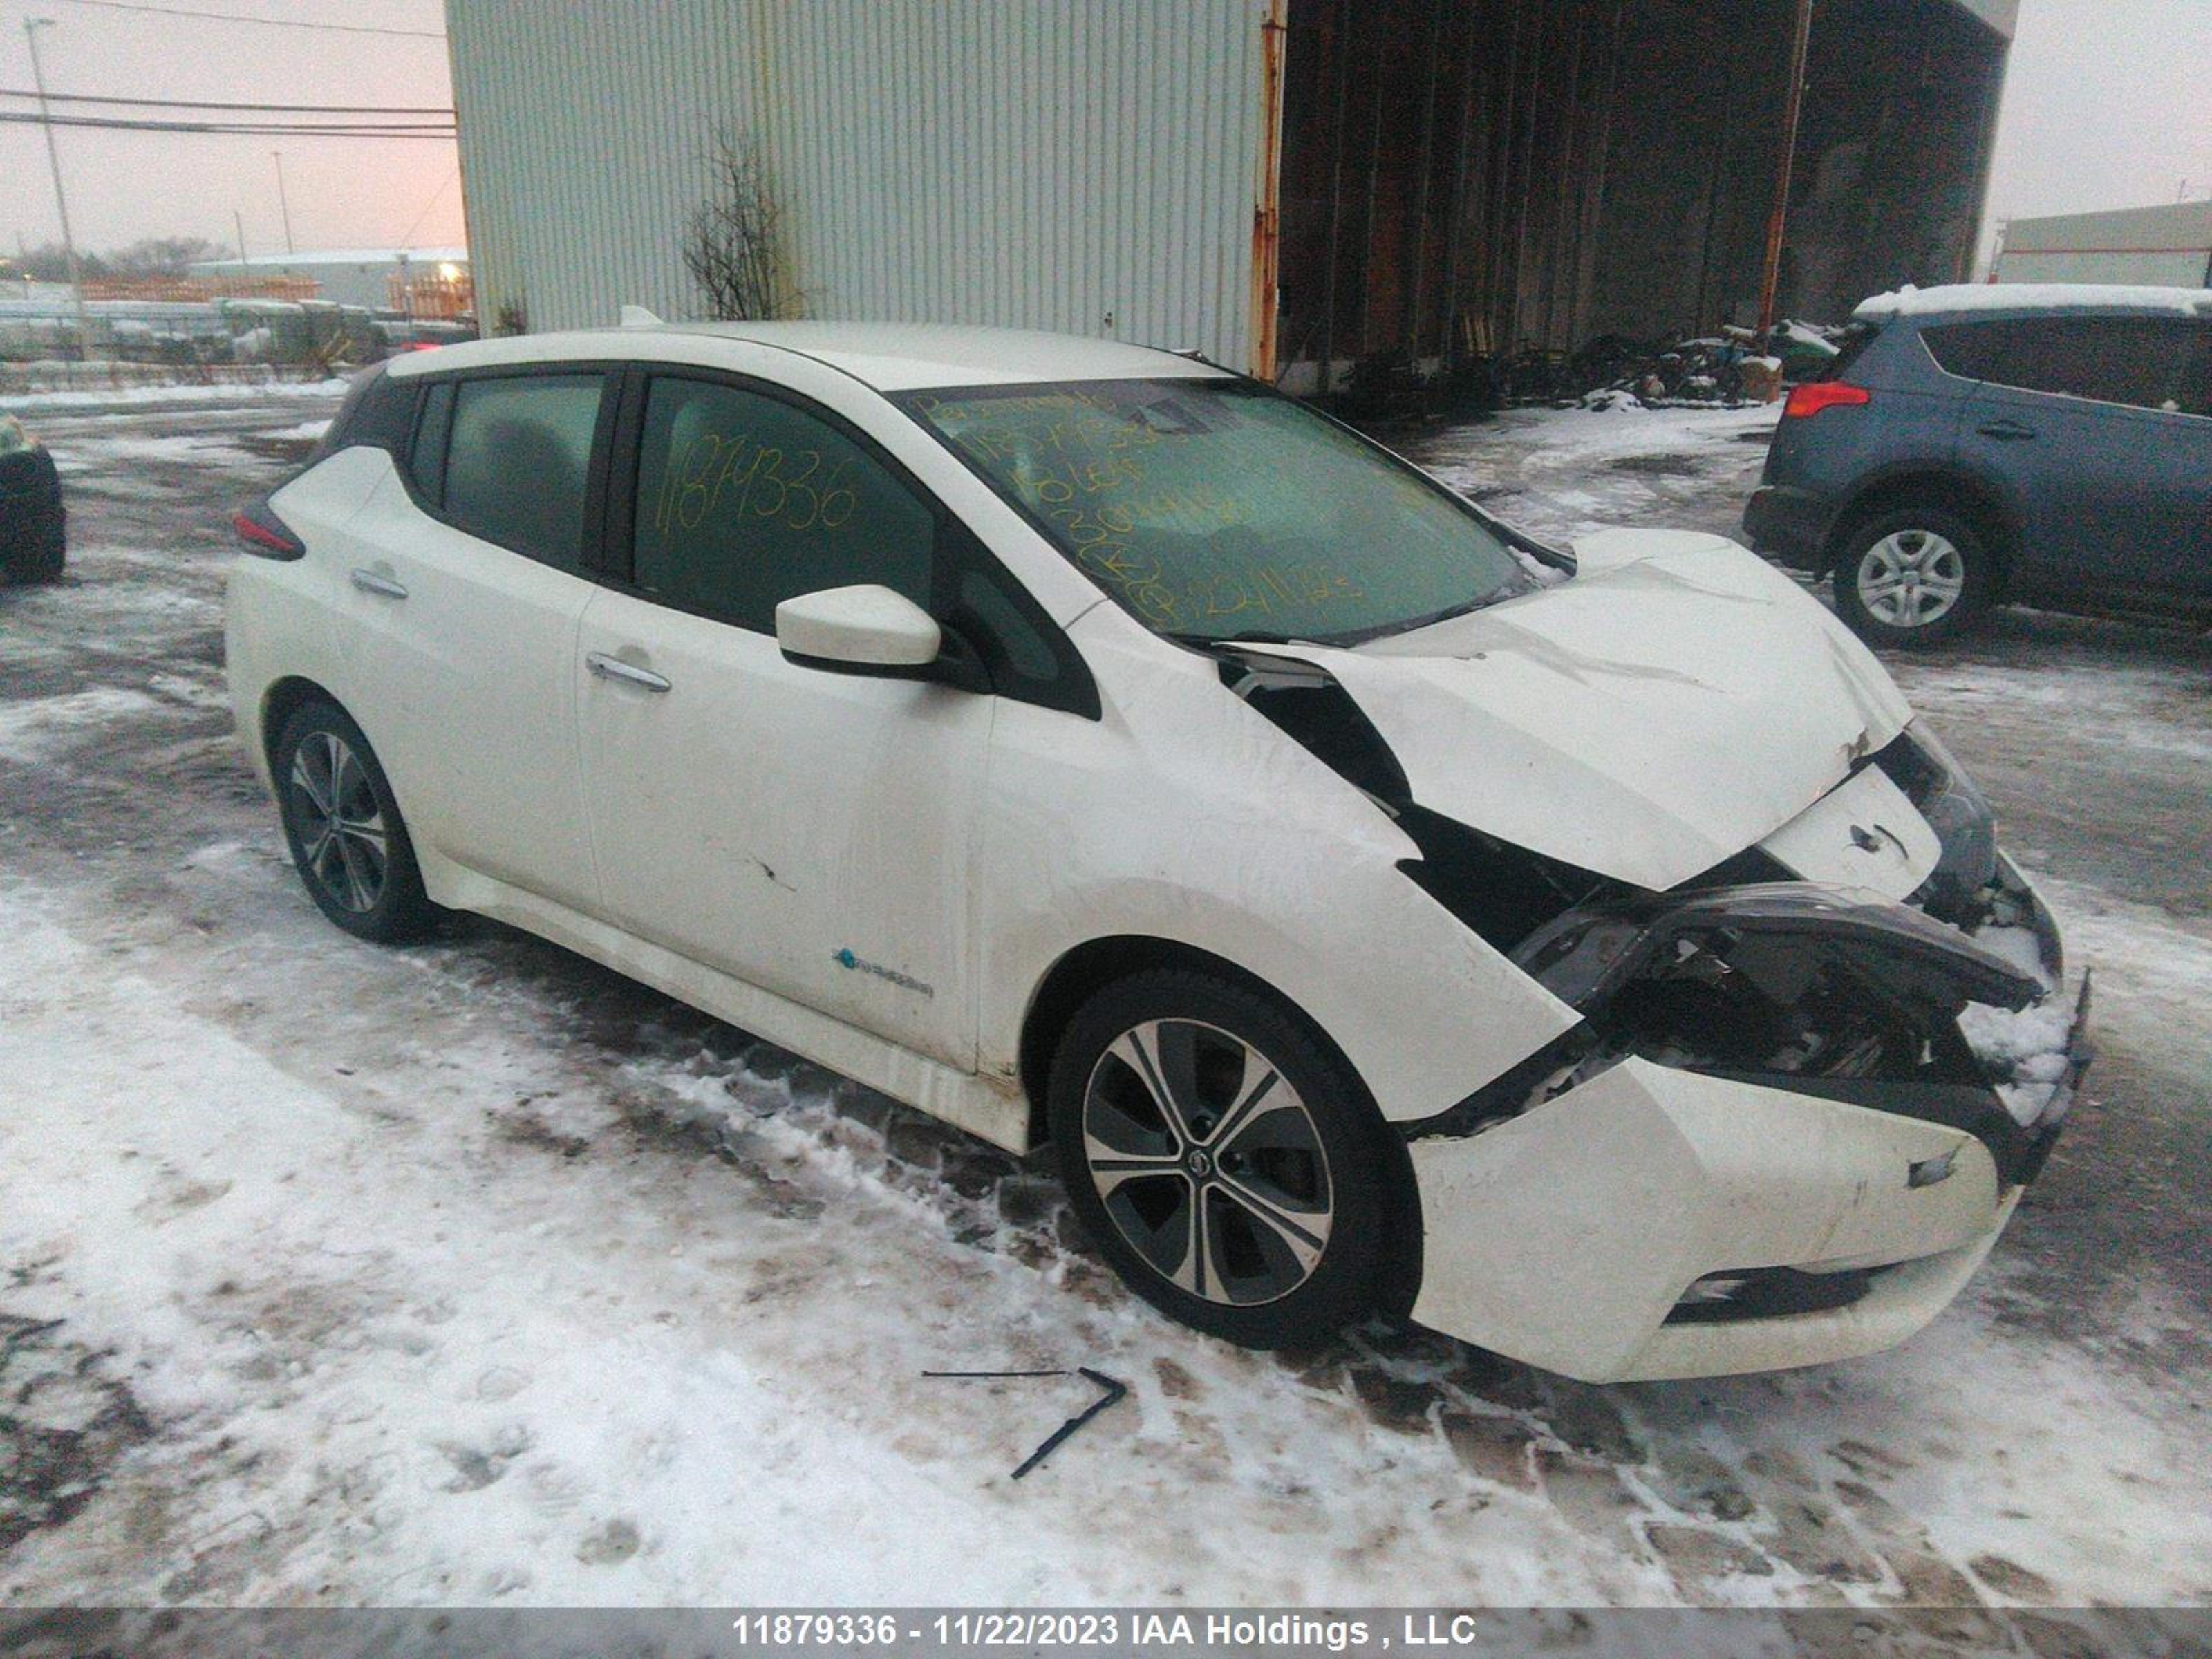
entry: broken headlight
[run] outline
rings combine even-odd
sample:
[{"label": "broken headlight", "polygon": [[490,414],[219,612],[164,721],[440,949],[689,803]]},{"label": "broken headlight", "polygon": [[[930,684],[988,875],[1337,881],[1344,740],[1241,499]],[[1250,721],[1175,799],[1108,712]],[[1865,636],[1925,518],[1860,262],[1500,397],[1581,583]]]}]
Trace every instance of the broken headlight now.
[{"label": "broken headlight", "polygon": [[1607,1049],[1692,1069],[1808,1077],[1861,1077],[1975,1082],[1981,1077],[1957,1034],[1957,1015],[1971,1002],[2017,1010],[2040,994],[2039,981],[1924,914],[1860,893],[1776,883],[1585,907],[1537,931],[1513,954],[1516,964],[1589,1019]]},{"label": "broken headlight", "polygon": [[1960,915],[1997,876],[1997,848],[1992,810],[1960,763],[1924,721],[1916,721],[1877,758],[1877,763],[1912,803],[1940,840],[1941,854],[1937,865],[1915,898],[1933,914],[1949,919]]}]

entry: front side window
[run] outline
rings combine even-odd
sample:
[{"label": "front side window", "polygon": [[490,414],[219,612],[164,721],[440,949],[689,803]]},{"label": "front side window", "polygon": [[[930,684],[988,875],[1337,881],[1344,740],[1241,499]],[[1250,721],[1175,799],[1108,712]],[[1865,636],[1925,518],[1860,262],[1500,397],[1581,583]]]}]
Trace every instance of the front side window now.
[{"label": "front side window", "polygon": [[633,526],[634,581],[643,591],[668,603],[771,635],[777,603],[808,592],[859,584],[884,585],[927,609],[932,605],[936,524],[933,512],[860,445],[832,425],[784,401],[726,383],[660,376],[650,381],[641,430]]},{"label": "front side window", "polygon": [[1242,638],[1347,643],[1411,629],[1528,589],[1533,583],[1502,541],[1449,492],[1300,404],[1242,380],[1180,379],[1027,385],[909,393],[899,401],[1000,495],[1024,511],[1066,556],[1158,633],[1199,643]]},{"label": "front side window", "polygon": [[1955,324],[1923,330],[1930,350],[1942,368],[1952,374],[2021,390],[2169,412],[2183,409],[2191,336],[2197,325],[2181,319],[2107,317],[2036,319]]},{"label": "front side window", "polygon": [[442,511],[456,528],[565,570],[580,569],[590,464],[605,377],[596,373],[471,378],[457,382],[443,474]]}]

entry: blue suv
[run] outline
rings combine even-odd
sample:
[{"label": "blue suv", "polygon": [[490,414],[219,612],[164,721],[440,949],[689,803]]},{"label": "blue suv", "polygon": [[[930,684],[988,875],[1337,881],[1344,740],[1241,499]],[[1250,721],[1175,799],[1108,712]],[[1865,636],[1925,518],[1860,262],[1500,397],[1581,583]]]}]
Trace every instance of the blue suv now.
[{"label": "blue suv", "polygon": [[1930,643],[1964,629],[1991,605],[2016,599],[2061,610],[2212,621],[2212,291],[2024,285],[1945,288],[1884,295],[1859,308],[1847,346],[1823,378],[1791,393],[1743,526],[1754,549],[1789,566],[1833,578],[1837,611],[1862,637],[1885,647]]}]

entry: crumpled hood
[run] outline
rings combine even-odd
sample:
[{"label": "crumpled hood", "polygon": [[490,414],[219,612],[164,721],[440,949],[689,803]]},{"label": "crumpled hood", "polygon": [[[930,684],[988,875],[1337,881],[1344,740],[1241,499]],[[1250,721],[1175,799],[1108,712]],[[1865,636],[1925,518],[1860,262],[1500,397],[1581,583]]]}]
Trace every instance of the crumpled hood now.
[{"label": "crumpled hood", "polygon": [[1909,707],[1873,655],[1792,580],[1725,538],[1689,532],[1609,531],[1577,544],[1580,570],[1571,581],[1426,629],[1350,649],[1299,646],[1273,649],[1325,668],[1358,703],[1397,757],[1418,805],[1504,840],[1613,878],[1664,891],[1755,844],[1803,812],[1845,778],[1854,761],[1887,744],[1911,719]]}]

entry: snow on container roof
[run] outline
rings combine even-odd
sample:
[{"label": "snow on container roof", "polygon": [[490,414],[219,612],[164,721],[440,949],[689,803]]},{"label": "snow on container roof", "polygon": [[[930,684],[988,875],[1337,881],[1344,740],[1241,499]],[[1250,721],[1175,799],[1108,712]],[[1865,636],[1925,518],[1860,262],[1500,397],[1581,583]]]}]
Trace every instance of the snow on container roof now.
[{"label": "snow on container roof", "polygon": [[1924,317],[1979,312],[2022,313],[2070,312],[2089,310],[2144,312],[2212,317],[2212,289],[2101,284],[1997,283],[1904,289],[1863,301],[1854,315],[1861,320]]},{"label": "snow on container roof", "polygon": [[395,264],[404,258],[416,265],[441,263],[468,264],[469,255],[466,247],[444,247],[326,249],[252,255],[246,258],[219,257],[195,262],[188,268],[194,273],[216,274],[246,270],[256,270],[334,266]]}]

